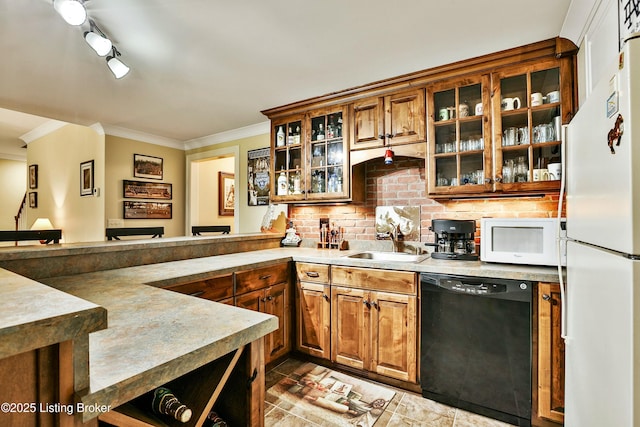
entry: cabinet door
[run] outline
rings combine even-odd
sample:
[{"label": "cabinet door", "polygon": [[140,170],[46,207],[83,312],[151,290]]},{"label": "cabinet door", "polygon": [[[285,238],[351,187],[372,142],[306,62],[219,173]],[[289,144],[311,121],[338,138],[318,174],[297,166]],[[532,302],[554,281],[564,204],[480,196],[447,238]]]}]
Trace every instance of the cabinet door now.
[{"label": "cabinet door", "polygon": [[395,145],[421,142],[425,141],[426,129],[425,124],[426,120],[425,113],[425,98],[424,89],[411,89],[413,90],[396,93],[385,97],[385,135],[388,144]]},{"label": "cabinet door", "polygon": [[330,359],[330,341],[331,335],[330,324],[330,287],[326,285],[304,282],[299,282],[296,295],[297,303],[297,340],[297,349],[302,352],[319,358]]},{"label": "cabinet door", "polygon": [[493,191],[491,130],[489,104],[490,106],[490,75],[444,81],[430,86],[427,92],[429,109],[429,168],[428,191],[430,195],[479,194]]},{"label": "cabinet door", "polygon": [[235,305],[238,307],[247,309],[255,311],[263,311],[264,299],[265,291],[262,289],[250,292],[235,297]]},{"label": "cabinet door", "polygon": [[265,290],[263,312],[278,317],[279,328],[265,337],[265,364],[283,355],[289,351],[291,347],[290,336],[290,311],[288,283],[279,283]]},{"label": "cabinet door", "polygon": [[384,98],[376,96],[357,101],[352,105],[353,125],[353,134],[351,146],[352,150],[356,149],[380,147],[383,143],[382,137],[384,134]]},{"label": "cabinet door", "polygon": [[416,356],[417,352],[416,341],[417,329],[416,310],[417,300],[415,296],[397,294],[381,292],[374,292],[371,296],[371,309],[372,351],[371,370],[379,374],[414,383],[416,379],[417,360]]},{"label": "cabinet door", "polygon": [[331,349],[332,361],[358,369],[368,369],[370,365],[370,334],[369,323],[370,311],[365,304],[368,300],[368,292],[359,289],[336,287],[331,288],[331,302],[332,344]]},{"label": "cabinet door", "polygon": [[573,108],[571,58],[563,58],[541,61],[533,65],[511,67],[492,75],[492,109],[495,126],[493,138],[495,143],[496,189],[506,192],[515,192],[537,190],[557,190],[560,186],[560,177],[549,173],[549,164],[562,163],[561,150],[561,125],[569,122]]},{"label": "cabinet door", "polygon": [[[270,191],[269,196],[272,201],[280,202],[304,200],[305,177],[306,173],[305,132],[306,132],[304,115],[296,115],[272,122],[271,136],[272,140],[271,147],[271,159],[272,164],[271,173]],[[249,191],[255,191],[256,197],[266,195],[264,191],[264,171],[259,167],[264,164],[256,165],[256,171],[249,170]],[[260,176],[251,175],[258,172]],[[250,187],[255,184],[253,189]]]},{"label": "cabinet door", "polygon": [[561,311],[560,288],[558,284],[538,283],[538,310],[538,416],[562,423],[564,418],[564,342],[561,336]]},{"label": "cabinet door", "polygon": [[309,163],[305,179],[307,200],[328,200],[348,198],[350,194],[349,177],[349,156],[348,133],[343,132],[347,122],[347,111],[346,107],[340,106],[326,109],[316,110],[308,114],[307,125],[310,130],[307,141],[308,159]]}]

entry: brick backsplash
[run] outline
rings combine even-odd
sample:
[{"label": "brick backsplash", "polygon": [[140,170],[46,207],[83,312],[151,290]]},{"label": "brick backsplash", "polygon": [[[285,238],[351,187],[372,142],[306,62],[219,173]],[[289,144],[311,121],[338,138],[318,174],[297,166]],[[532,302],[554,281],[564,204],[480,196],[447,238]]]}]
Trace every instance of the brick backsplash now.
[{"label": "brick backsplash", "polygon": [[375,240],[375,206],[421,206],[421,242],[433,242],[433,235],[428,229],[432,219],[473,219],[477,221],[477,235],[481,234],[479,220],[483,217],[554,217],[557,213],[558,194],[532,197],[469,199],[471,200],[434,200],[427,197],[425,166],[423,160],[404,157],[395,157],[393,165],[385,165],[381,158],[368,161],[366,165],[366,198],[363,204],[355,204],[290,206],[289,216],[303,239],[318,239],[319,218],[328,217],[336,226],[345,227],[345,240]]}]

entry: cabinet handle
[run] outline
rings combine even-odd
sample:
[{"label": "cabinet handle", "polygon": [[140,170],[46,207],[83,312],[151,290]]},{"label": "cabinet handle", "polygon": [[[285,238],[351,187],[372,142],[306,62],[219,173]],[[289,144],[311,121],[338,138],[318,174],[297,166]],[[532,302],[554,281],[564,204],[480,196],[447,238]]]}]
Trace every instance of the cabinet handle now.
[{"label": "cabinet handle", "polygon": [[377,302],[376,301],[372,301],[371,303],[374,308],[378,310],[379,310],[379,306]]},{"label": "cabinet handle", "polygon": [[314,271],[308,271],[310,272],[306,272],[306,274],[308,277],[317,278],[319,277],[319,273]]},{"label": "cabinet handle", "polygon": [[367,300],[365,300],[367,299],[363,300],[363,305],[365,305],[368,307],[366,308],[371,308],[371,303]]},{"label": "cabinet handle", "polygon": [[328,301],[330,300],[330,297],[328,295],[324,294],[322,295],[325,300]]},{"label": "cabinet handle", "polygon": [[390,139],[394,137],[396,135],[392,134],[389,134],[389,133],[385,135],[388,139]]},{"label": "cabinet handle", "polygon": [[547,294],[543,294],[542,297],[542,299],[546,301],[550,301],[551,300],[551,296]]},{"label": "cabinet handle", "polygon": [[385,135],[381,134],[378,136],[378,138],[383,140],[385,139]]},{"label": "cabinet handle", "polygon": [[195,291],[197,292],[190,293],[189,296],[198,297],[204,294],[206,292],[202,291]]},{"label": "cabinet handle", "polygon": [[266,299],[268,301],[274,300],[273,299],[273,298],[270,294]]},{"label": "cabinet handle", "polygon": [[261,276],[260,275],[259,280],[265,280],[270,278],[272,276],[270,275],[264,275],[266,276]]}]

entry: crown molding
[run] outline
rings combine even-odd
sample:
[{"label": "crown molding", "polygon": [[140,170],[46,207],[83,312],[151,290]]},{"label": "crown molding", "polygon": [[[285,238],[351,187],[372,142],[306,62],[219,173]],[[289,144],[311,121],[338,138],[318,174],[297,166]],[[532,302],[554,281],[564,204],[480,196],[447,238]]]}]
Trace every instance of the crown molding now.
[{"label": "crown molding", "polygon": [[183,150],[185,150],[185,143],[181,141],[142,132],[134,130],[111,125],[101,125],[103,132],[107,135],[125,138],[148,143]]},{"label": "crown molding", "polygon": [[19,137],[19,138],[28,145],[31,142],[35,140],[45,136],[63,127],[69,123],[56,120],[50,120],[28,132]]},{"label": "crown molding", "polygon": [[0,160],[9,160],[14,161],[25,162],[25,164],[27,160],[26,158],[26,154],[24,155],[15,155],[3,153],[0,153]]},{"label": "crown molding", "polygon": [[241,139],[261,135],[268,134],[270,131],[270,121],[263,122],[243,127],[206,136],[185,142],[185,150],[195,149],[227,142]]}]

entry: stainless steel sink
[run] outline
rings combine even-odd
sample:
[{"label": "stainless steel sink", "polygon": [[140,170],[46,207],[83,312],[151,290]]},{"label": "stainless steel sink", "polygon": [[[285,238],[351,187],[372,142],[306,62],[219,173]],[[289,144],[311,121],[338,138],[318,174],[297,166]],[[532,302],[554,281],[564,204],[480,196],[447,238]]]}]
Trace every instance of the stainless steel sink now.
[{"label": "stainless steel sink", "polygon": [[362,259],[386,262],[398,262],[417,263],[423,261],[429,257],[428,253],[419,255],[399,252],[388,252],[368,251],[363,252],[345,256],[345,257],[356,259]]}]

